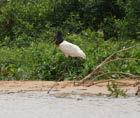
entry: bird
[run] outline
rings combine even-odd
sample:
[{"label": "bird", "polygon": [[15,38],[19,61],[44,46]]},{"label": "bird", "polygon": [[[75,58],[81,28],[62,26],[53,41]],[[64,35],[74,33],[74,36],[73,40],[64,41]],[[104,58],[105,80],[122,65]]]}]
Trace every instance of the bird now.
[{"label": "bird", "polygon": [[55,34],[55,39],[54,37],[55,43],[62,52],[64,53],[65,57],[76,57],[84,59],[86,59],[86,55],[85,54],[80,48],[80,47],[76,45],[65,40],[64,41],[63,35],[61,31],[57,31]]}]

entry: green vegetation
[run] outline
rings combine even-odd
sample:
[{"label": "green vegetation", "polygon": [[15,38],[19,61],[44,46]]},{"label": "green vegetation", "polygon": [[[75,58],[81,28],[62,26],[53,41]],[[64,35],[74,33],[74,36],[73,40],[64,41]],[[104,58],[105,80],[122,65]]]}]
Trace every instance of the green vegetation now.
[{"label": "green vegetation", "polygon": [[[3,80],[65,80],[80,79],[92,71],[93,68],[99,64],[107,57],[118,50],[139,44],[139,29],[140,25],[139,18],[139,0],[130,0],[126,1],[122,0],[110,0],[112,1],[104,0],[57,0],[59,1],[51,0],[1,0],[0,3],[0,79]],[[116,54],[113,58],[126,58],[124,59],[115,61],[105,64],[96,75],[92,77],[95,79],[107,79],[112,78],[116,79],[122,77],[132,75],[140,75],[140,46],[136,46],[130,50]],[[61,30],[65,35],[65,39],[80,46],[87,56],[87,60],[82,60],[75,58],[66,58],[57,48],[53,42],[54,31]]]},{"label": "green vegetation", "polygon": [[121,96],[125,97],[126,95],[126,91],[120,89],[116,82],[115,81],[111,81],[111,84],[108,84],[107,87],[109,92],[110,92],[109,96],[112,96],[117,98],[117,97]]}]

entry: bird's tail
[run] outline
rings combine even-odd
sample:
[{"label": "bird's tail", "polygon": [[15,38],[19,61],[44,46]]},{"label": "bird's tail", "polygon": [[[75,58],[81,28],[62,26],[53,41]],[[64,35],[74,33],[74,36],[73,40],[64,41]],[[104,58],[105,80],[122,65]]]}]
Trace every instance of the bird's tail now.
[{"label": "bird's tail", "polygon": [[86,59],[86,55],[82,50],[81,52],[81,57],[82,59]]}]

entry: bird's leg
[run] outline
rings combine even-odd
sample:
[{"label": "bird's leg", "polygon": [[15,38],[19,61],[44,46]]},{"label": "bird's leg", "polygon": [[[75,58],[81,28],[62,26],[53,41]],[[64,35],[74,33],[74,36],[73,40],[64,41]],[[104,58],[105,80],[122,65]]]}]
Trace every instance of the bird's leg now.
[{"label": "bird's leg", "polygon": [[72,65],[73,67],[73,57],[69,56],[68,61],[67,59],[68,63],[68,66],[67,69],[69,73],[71,70]]}]

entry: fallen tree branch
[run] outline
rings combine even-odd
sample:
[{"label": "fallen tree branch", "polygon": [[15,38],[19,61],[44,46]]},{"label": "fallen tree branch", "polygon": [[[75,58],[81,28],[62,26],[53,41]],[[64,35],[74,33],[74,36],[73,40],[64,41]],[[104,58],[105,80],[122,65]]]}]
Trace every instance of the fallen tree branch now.
[{"label": "fallen tree branch", "polygon": [[[91,73],[90,73],[82,79],[79,83],[80,84],[85,83],[83,82],[89,79],[93,76],[94,76],[94,75],[96,72],[97,71],[104,65],[112,61],[110,59],[118,53],[129,50],[136,47],[138,45],[136,45],[126,48],[124,48],[113,53],[107,57],[107,58],[94,68],[93,69]],[[119,58],[120,59],[115,59],[117,60],[121,59]],[[114,61],[116,60],[114,59],[113,59]]]}]

